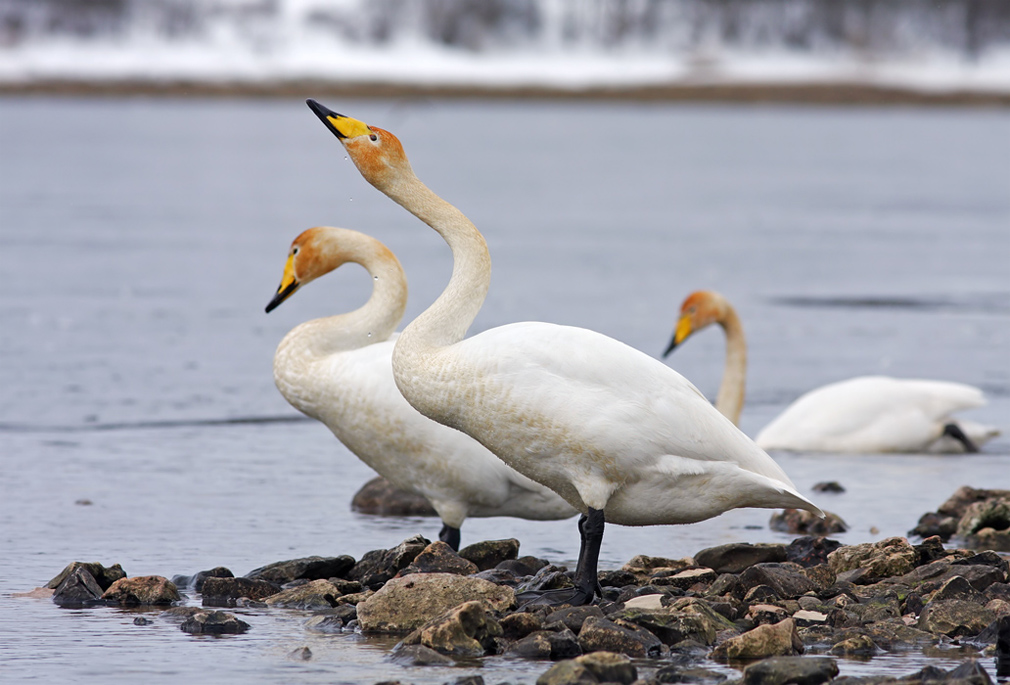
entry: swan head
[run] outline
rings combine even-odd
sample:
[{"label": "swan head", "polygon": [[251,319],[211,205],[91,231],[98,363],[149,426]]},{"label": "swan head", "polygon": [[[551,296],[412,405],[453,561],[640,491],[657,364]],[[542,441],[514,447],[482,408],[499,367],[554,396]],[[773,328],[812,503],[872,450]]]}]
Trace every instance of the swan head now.
[{"label": "swan head", "polygon": [[363,177],[375,187],[382,189],[403,173],[413,174],[400,141],[391,133],[380,128],[368,125],[361,121],[337,113],[312,99],[307,99],[307,104],[328,129],[338,138]]},{"label": "swan head", "polygon": [[291,244],[280,284],[275,295],[264,310],[269,313],[287,299],[302,286],[330,272],[351,259],[341,248],[336,235],[342,230],[330,227],[315,227],[302,232]]},{"label": "swan head", "polygon": [[725,319],[728,309],[728,303],[723,296],[713,291],[697,291],[690,294],[682,304],[679,318],[672,338],[669,345],[663,354],[664,358],[692,334],[714,323],[720,323]]}]

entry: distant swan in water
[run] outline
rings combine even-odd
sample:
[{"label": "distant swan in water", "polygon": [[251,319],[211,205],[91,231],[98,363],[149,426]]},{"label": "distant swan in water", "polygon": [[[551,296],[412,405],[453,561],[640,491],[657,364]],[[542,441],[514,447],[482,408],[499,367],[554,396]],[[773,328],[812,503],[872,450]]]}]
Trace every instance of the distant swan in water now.
[{"label": "distant swan in water", "polygon": [[[964,384],[944,381],[899,379],[882,376],[862,376],[826,385],[802,395],[757,435],[755,442],[765,450],[814,451],[849,453],[870,453],[977,452],[979,445],[1000,433],[996,428],[950,417],[954,412],[983,406],[985,400],[981,390]],[[680,317],[664,358],[693,333],[715,323],[724,329],[726,340],[726,358],[724,374],[715,407],[732,421],[738,423],[744,401],[746,368],[746,346],[742,326],[735,310],[723,296],[710,290],[691,293],[683,302]]]},{"label": "distant swan in water", "polygon": [[490,258],[483,236],[459,210],[436,195],[415,176],[399,141],[391,133],[336,113],[310,99],[308,105],[336,136],[367,181],[437,231],[447,242],[455,259],[450,281],[435,303],[404,329],[393,351],[393,372],[398,387],[413,406],[432,419],[472,435],[515,469],[559,493],[583,514],[579,522],[581,545],[573,588],[522,598],[534,603],[589,603],[598,589],[597,566],[605,521],[628,525],[674,524],[701,521],[737,507],[797,507],[822,513],[799,493],[779,466],[710,404],[692,384],[660,362],[613,339],[585,329],[531,322],[496,327],[469,338],[463,337],[484,302],[490,279]]},{"label": "distant swan in water", "polygon": [[292,242],[278,292],[265,309],[269,313],[302,286],[348,262],[361,264],[372,277],[373,289],[367,304],[352,312],[304,322],[285,335],[274,356],[274,381],[285,398],[299,411],[325,424],[350,451],[397,487],[426,496],[444,523],[439,538],[458,550],[461,524],[468,517],[510,516],[538,520],[564,519],[578,513],[554,492],[517,473],[470,437],[423,417],[406,402],[394,384],[391,361],[396,327],[403,316],[407,297],[407,282],[397,258],[381,242],[359,232],[333,227],[315,227],[304,232]]}]

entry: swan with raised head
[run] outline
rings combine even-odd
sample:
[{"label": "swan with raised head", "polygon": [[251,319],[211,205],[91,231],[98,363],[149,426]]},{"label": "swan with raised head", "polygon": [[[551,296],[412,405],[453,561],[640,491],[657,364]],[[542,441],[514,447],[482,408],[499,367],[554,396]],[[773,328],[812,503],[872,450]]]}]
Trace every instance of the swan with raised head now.
[{"label": "swan with raised head", "polygon": [[[863,376],[825,385],[801,396],[757,434],[755,442],[765,450],[811,451],[859,453],[977,452],[980,445],[1000,433],[996,428],[952,417],[954,412],[975,408],[986,404],[981,389],[960,383],[934,380],[903,379],[881,376]],[[743,329],[736,311],[724,296],[712,291],[696,291],[683,301],[679,319],[664,358],[694,333],[716,323],[724,329],[726,341],[726,358],[723,377],[716,400],[716,408],[736,424],[744,402],[747,355]]]},{"label": "swan with raised head", "polygon": [[529,601],[580,604],[591,602],[598,588],[597,565],[605,522],[629,525],[679,524],[700,521],[738,507],[800,507],[820,514],[820,510],[801,495],[778,465],[722,415],[688,381],[658,361],[618,341],[586,329],[532,322],[501,326],[464,339],[490,287],[490,260],[484,237],[458,209],[436,195],[415,176],[399,141],[391,133],[339,114],[310,99],[309,106],[342,143],[349,157],[368,182],[437,231],[451,248],[454,264],[450,281],[436,301],[402,331],[393,351],[393,372],[398,387],[410,403],[428,417],[469,434],[519,472],[551,488],[582,513],[579,522],[581,545],[573,589],[554,591]]},{"label": "swan with raised head", "polygon": [[444,523],[439,537],[454,549],[459,547],[461,525],[467,517],[507,516],[538,520],[552,520],[573,517],[577,512],[555,493],[512,470],[473,439],[422,416],[409,405],[397,389],[393,379],[391,360],[396,328],[404,313],[408,289],[400,262],[380,241],[353,230],[318,226],[302,233],[292,242],[278,291],[265,310],[269,313],[304,285],[349,262],[363,265],[374,282],[369,300],[356,311],[304,322],[288,333],[279,344],[274,359],[274,378],[279,391],[297,410],[325,424],[350,451],[397,487],[426,497]]}]

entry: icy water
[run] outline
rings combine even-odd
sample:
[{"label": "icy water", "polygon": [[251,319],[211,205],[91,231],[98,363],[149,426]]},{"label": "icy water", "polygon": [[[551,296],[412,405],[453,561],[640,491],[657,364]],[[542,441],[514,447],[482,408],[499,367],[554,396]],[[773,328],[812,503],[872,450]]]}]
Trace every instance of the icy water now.
[{"label": "icy water", "polygon": [[[43,584],[74,559],[121,563],[130,575],[191,573],[222,564],[241,574],[271,561],[309,555],[361,554],[440,527],[434,519],[365,517],[348,512],[353,491],[372,475],[320,425],[300,419],[273,388],[270,359],[282,334],[303,320],[356,307],[370,287],[361,269],[348,267],[306,288],[269,316],[262,309],[277,287],[290,239],[311,225],[332,224],[367,231],[397,252],[411,282],[410,318],[431,302],[448,279],[452,261],[438,236],[364,183],[335,140],[301,102],[0,99],[0,520],[0,680],[7,682],[373,682],[386,679],[433,685],[478,672],[489,682],[531,683],[550,665],[492,658],[451,669],[402,667],[389,659],[394,640],[308,634],[298,613],[238,610],[253,628],[244,636],[214,639],[189,636],[151,613],[152,625],[134,626],[135,613],[113,609],[63,610],[46,601],[11,596]],[[325,104],[398,133],[420,178],[469,215],[488,238],[495,266],[490,296],[472,331],[527,318],[591,327],[657,356],[666,345],[682,297],[699,287],[719,289],[738,306],[750,342],[749,396],[741,427],[751,435],[804,391],[831,381],[869,373],[957,380],[983,387],[991,403],[968,417],[1010,428],[1010,111],[974,110],[733,108],[660,105],[350,101]],[[960,485],[1010,488],[1010,438],[1003,435],[976,456],[775,455],[803,493],[818,481],[840,480],[847,492],[813,498],[852,525],[839,539],[849,544],[903,534]],[[729,541],[789,541],[767,528],[768,510],[741,510],[693,526],[607,529],[600,563],[616,568],[637,553],[677,557]],[[494,519],[467,521],[463,541],[515,536],[523,552],[571,564],[578,548],[574,520],[546,523]],[[711,330],[678,350],[669,362],[711,396],[721,376],[722,336]],[[843,673],[909,673],[927,662],[948,668],[963,654],[945,651],[839,662]],[[287,655],[307,645],[315,656],[305,663]]]}]

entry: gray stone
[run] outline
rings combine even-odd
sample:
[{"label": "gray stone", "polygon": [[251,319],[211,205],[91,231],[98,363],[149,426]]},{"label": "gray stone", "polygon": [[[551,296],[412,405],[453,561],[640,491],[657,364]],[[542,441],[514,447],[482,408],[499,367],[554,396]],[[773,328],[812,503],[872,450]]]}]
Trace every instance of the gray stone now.
[{"label": "gray stone", "polygon": [[961,600],[954,599],[928,603],[921,613],[917,626],[920,629],[935,634],[941,634],[953,637],[973,636],[978,634],[995,619],[994,613],[988,609],[977,604]]},{"label": "gray stone", "polygon": [[391,660],[395,663],[408,666],[451,666],[455,664],[453,659],[421,644],[407,645],[400,644],[394,651],[392,655]]},{"label": "gray stone", "polygon": [[419,535],[403,540],[397,547],[385,550],[374,550],[366,553],[357,564],[346,573],[345,578],[352,580],[357,580],[367,587],[375,589],[393,577],[412,562],[416,556],[427,547],[431,542]]},{"label": "gray stone", "polygon": [[537,679],[536,685],[597,685],[600,681],[586,666],[572,659],[559,662],[555,664]]},{"label": "gray stone", "polygon": [[232,614],[221,611],[199,611],[187,618],[180,626],[181,631],[193,634],[238,634],[246,632],[249,628],[249,624],[239,619]]},{"label": "gray stone", "polygon": [[427,516],[434,517],[438,514],[425,497],[419,494],[400,489],[381,476],[377,476],[364,484],[354,495],[351,502],[351,510],[359,513],[382,516]]},{"label": "gray stone", "polygon": [[246,578],[222,577],[207,577],[202,586],[202,605],[207,606],[235,606],[237,600],[244,597],[253,600],[261,600],[277,593],[281,589],[276,584],[263,580],[255,580]]},{"label": "gray stone", "polygon": [[448,610],[469,600],[478,599],[486,602],[489,609],[499,612],[515,607],[515,594],[510,588],[499,586],[484,580],[449,574],[413,574],[408,576],[391,580],[372,596],[358,604],[358,617],[362,630],[366,632],[408,632],[419,627]]},{"label": "gray stone", "polygon": [[[459,550],[459,556],[471,562],[477,566],[478,570],[483,571],[495,568],[503,562],[517,559],[520,545],[519,541],[513,537],[509,539],[484,541],[472,544]],[[535,573],[535,569],[530,573]]]},{"label": "gray stone", "polygon": [[875,543],[865,543],[842,547],[828,555],[828,565],[837,574],[858,569],[867,572],[860,579],[864,584],[884,578],[907,574],[915,567],[918,557],[916,550],[906,539],[898,537],[890,537]]},{"label": "gray stone", "polygon": [[101,603],[101,598],[103,591],[85,565],[82,564],[73,568],[68,574],[61,574],[63,579],[57,586],[52,595],[52,601],[60,606],[71,607],[82,607]]},{"label": "gray stone", "polygon": [[502,636],[503,632],[500,625],[488,612],[485,604],[479,601],[470,601],[450,609],[413,632],[403,641],[403,645],[421,644],[443,654],[462,657],[479,657],[495,651],[495,638]]},{"label": "gray stone", "polygon": [[115,581],[127,577],[119,563],[108,567],[96,562],[83,562],[75,561],[68,565],[56,576],[47,583],[45,587],[55,589],[74,571],[79,568],[85,568],[104,593]]},{"label": "gray stone", "polygon": [[496,565],[496,568],[512,572],[517,577],[533,576],[542,568],[549,565],[549,561],[528,555],[512,560],[505,560]]},{"label": "gray stone", "polygon": [[984,596],[977,590],[962,576],[957,575],[948,579],[930,598],[930,602],[935,602],[954,599],[962,600],[981,605],[986,603]]},{"label": "gray stone", "polygon": [[332,634],[343,632],[344,626],[344,622],[339,616],[327,615],[316,615],[307,620],[304,624],[306,630],[317,633]]},{"label": "gray stone", "polygon": [[712,660],[725,661],[758,659],[776,656],[790,656],[804,653],[803,645],[797,633],[795,622],[790,618],[773,625],[762,625],[735,637],[730,638],[716,647],[711,654]]},{"label": "gray stone", "polygon": [[826,564],[828,555],[843,545],[838,541],[819,536],[803,536],[795,539],[785,547],[785,560],[798,564],[805,568],[813,567]]},{"label": "gray stone", "polygon": [[506,647],[505,654],[526,659],[557,660],[573,658],[582,654],[582,650],[574,633],[566,629],[560,632],[543,630],[534,632]]},{"label": "gray stone", "polygon": [[619,683],[623,685],[629,685],[637,679],[637,670],[629,658],[625,654],[603,651],[600,651],[578,657],[574,660],[589,670],[597,679],[601,683]]},{"label": "gray stone", "polygon": [[828,657],[786,657],[770,658],[744,667],[742,681],[744,685],[816,685],[830,681],[839,671],[836,661]]},{"label": "gray stone", "polygon": [[556,621],[560,621],[570,630],[577,635],[586,619],[592,616],[600,618],[604,617],[603,611],[597,606],[590,605],[586,606],[568,607],[555,610],[547,615],[545,622],[550,623]]},{"label": "gray stone", "polygon": [[544,623],[538,615],[526,612],[517,612],[504,616],[500,621],[503,631],[503,636],[507,639],[517,640],[525,637],[530,634],[544,629]]},{"label": "gray stone", "polygon": [[114,582],[102,596],[103,600],[125,606],[154,605],[165,605],[182,600],[176,587],[167,579],[160,576],[139,576],[131,578],[123,578]]},{"label": "gray stone", "polygon": [[308,661],[312,659],[313,655],[310,648],[306,645],[301,647],[297,648],[288,653],[288,658],[297,661]]},{"label": "gray stone", "polygon": [[604,618],[590,617],[583,623],[579,638],[579,644],[584,652],[603,651],[617,652],[638,658],[659,656],[662,652],[662,642],[651,632],[633,623],[619,619],[612,621]]},{"label": "gray stone", "polygon": [[627,609],[612,616],[633,623],[647,630],[668,645],[673,645],[687,639],[693,639],[705,645],[713,645],[719,633],[727,630],[735,632],[736,628],[729,620],[715,611],[705,602],[696,598],[681,598],[676,600],[669,606],[657,609]]},{"label": "gray stone", "polygon": [[541,592],[547,590],[567,588],[575,586],[566,573],[566,568],[550,564],[539,569],[530,580],[522,583],[516,587],[516,593],[531,592]]},{"label": "gray stone", "polygon": [[410,574],[423,573],[451,573],[459,575],[469,575],[478,572],[478,567],[473,563],[459,556],[447,543],[440,541],[435,541],[424,548],[413,560],[410,564],[397,574],[402,577]]},{"label": "gray stone", "polygon": [[251,579],[264,580],[280,585],[299,579],[317,580],[333,577],[343,577],[355,564],[355,560],[351,556],[344,555],[335,557],[326,557],[314,556],[277,562],[250,571],[245,577]]},{"label": "gray stone", "polygon": [[328,580],[319,579],[273,594],[263,600],[269,606],[277,608],[308,610],[329,609],[334,607],[338,604],[338,600],[342,595],[339,588]]},{"label": "gray stone", "polygon": [[786,508],[780,512],[773,513],[769,522],[769,529],[796,535],[828,535],[848,531],[848,525],[838,515],[824,510],[825,517],[822,518],[806,510]]},{"label": "gray stone", "polygon": [[698,565],[713,569],[717,573],[740,573],[755,564],[771,562],[782,562],[787,560],[786,547],[781,544],[765,544],[731,543],[701,550],[693,556]]},{"label": "gray stone", "polygon": [[830,648],[829,653],[834,656],[847,656],[870,657],[875,656],[881,651],[869,636],[865,635],[858,635],[840,641],[836,643]]},{"label": "gray stone", "polygon": [[739,579],[742,587],[749,589],[759,585],[765,585],[771,588],[779,599],[790,599],[818,589],[816,584],[807,577],[799,565],[787,563],[765,563],[752,566],[739,575]]}]

